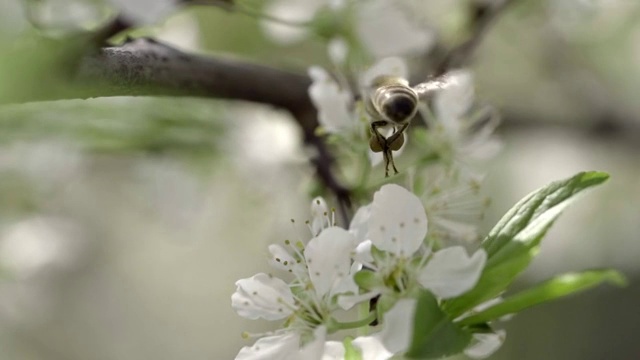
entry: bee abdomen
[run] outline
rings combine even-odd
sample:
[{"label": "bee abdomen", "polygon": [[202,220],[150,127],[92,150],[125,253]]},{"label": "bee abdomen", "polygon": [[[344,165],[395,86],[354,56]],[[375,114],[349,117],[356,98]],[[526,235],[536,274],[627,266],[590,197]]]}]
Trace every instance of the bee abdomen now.
[{"label": "bee abdomen", "polygon": [[397,79],[397,82],[385,77],[373,91],[371,95],[371,101],[374,109],[378,116],[385,120],[398,124],[406,123],[407,121],[411,120],[417,111],[418,102],[419,100],[417,94],[408,84],[405,79]]}]

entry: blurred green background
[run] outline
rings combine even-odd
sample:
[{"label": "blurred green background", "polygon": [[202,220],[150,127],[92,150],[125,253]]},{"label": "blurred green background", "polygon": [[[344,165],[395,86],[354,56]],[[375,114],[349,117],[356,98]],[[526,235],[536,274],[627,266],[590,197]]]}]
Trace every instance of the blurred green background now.
[{"label": "blurred green background", "polygon": [[[229,303],[235,280],[266,270],[266,244],[293,236],[289,218],[306,220],[313,172],[306,159],[298,127],[286,114],[263,106],[210,99],[121,97],[39,102],[59,90],[59,59],[78,48],[59,34],[44,34],[30,26],[18,1],[0,0],[0,187],[0,353],[2,359],[52,360],[201,359],[231,359],[246,342],[240,338],[241,331],[259,332],[270,328],[268,323],[247,322],[234,314]],[[562,272],[598,267],[614,267],[626,273],[631,285],[623,289],[606,286],[522,313],[505,324],[507,341],[491,359],[639,359],[640,292],[640,164],[640,2],[630,0],[522,0],[507,9],[480,45],[473,64],[478,99],[497,106],[504,116],[499,133],[505,144],[501,153],[489,166],[484,192],[494,200],[482,223],[487,231],[511,205],[535,188],[585,169],[610,172],[610,182],[570,208],[544,240],[541,253],[514,290]],[[155,26],[136,30],[132,35],[150,35],[191,52],[222,54],[302,72],[312,64],[328,64],[325,41],[315,36],[293,45],[279,46],[264,35],[260,22],[252,17],[202,5],[184,8]],[[425,23],[443,39],[454,42],[464,36],[463,12],[467,1],[424,1]]]}]

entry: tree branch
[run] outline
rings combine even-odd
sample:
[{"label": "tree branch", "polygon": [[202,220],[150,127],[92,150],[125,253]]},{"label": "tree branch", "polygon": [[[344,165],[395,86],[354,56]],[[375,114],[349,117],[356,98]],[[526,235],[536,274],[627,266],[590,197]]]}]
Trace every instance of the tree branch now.
[{"label": "tree branch", "polygon": [[83,61],[76,79],[77,85],[90,85],[83,97],[113,96],[155,96],[160,95],[205,97],[248,101],[270,105],[289,111],[303,129],[305,142],[316,149],[316,156],[312,161],[322,182],[336,197],[341,220],[348,224],[351,192],[338,181],[333,172],[334,159],[323,140],[314,133],[318,125],[317,112],[307,93],[311,80],[306,76],[269,67],[235,60],[184,53],[174,48],[150,39],[135,39],[119,47],[104,48],[99,53],[87,56]]}]

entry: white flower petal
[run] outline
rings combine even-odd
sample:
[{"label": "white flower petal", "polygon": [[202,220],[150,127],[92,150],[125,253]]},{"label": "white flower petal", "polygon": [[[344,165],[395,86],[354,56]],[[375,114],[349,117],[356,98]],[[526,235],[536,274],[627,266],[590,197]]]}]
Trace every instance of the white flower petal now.
[{"label": "white flower petal", "polygon": [[374,194],[374,199],[372,203],[371,216],[369,223],[369,237],[375,246],[379,249],[393,253],[399,256],[409,256],[419,249],[427,233],[427,217],[423,206],[418,197],[397,184],[387,184]]},{"label": "white flower petal", "polygon": [[325,342],[324,351],[323,355],[322,360],[343,360],[345,357],[345,350],[344,346],[341,342],[333,341]]},{"label": "white flower petal", "polygon": [[350,275],[351,259],[351,253],[353,249],[354,238],[347,230],[337,227],[330,227],[321,232],[320,235],[312,239],[307,245],[305,251],[305,257],[309,272],[310,278],[317,293],[321,296],[329,294],[334,288],[339,286]]},{"label": "white flower petal", "polygon": [[353,340],[352,343],[356,348],[358,348],[361,354],[362,360],[386,360],[391,358],[394,354],[390,352],[385,348],[380,339],[376,336],[367,336],[365,337],[359,337]]},{"label": "white flower petal", "polygon": [[482,272],[486,259],[486,253],[483,249],[479,249],[470,258],[467,254],[466,250],[460,246],[446,248],[435,252],[430,260],[422,270],[419,276],[419,282],[426,288],[430,290],[437,296],[442,299],[452,298],[460,295],[472,289],[476,284]]},{"label": "white flower petal", "polygon": [[282,319],[290,315],[294,306],[294,301],[293,296],[287,284],[282,280],[263,273],[259,273],[250,278],[243,279],[236,281],[237,289],[232,296],[232,306],[237,313],[241,316],[250,319],[254,319],[263,318],[267,320],[275,320]]},{"label": "white flower petal", "polygon": [[379,335],[381,340],[387,350],[393,353],[400,353],[404,352],[408,349],[413,337],[413,326],[417,300],[413,299],[400,299],[384,316],[383,328]]},{"label": "white flower petal", "polygon": [[406,62],[402,58],[396,57],[388,57],[378,61],[368,69],[364,73],[361,78],[361,85],[364,87],[369,87],[378,76],[394,76],[404,78],[408,78],[408,68]]},{"label": "white flower petal", "polygon": [[298,263],[296,259],[283,247],[277,244],[269,245],[268,249],[271,255],[268,261],[271,266],[276,269],[294,273],[299,275],[307,271],[302,264]]},{"label": "white flower petal", "polygon": [[326,330],[325,326],[318,326],[314,331],[313,337],[314,335],[313,341],[308,343],[294,355],[293,353],[289,360],[319,360],[324,359],[325,348]]},{"label": "white flower petal", "polygon": [[372,242],[370,240],[366,240],[358,244],[355,251],[354,260],[359,263],[364,264],[371,264],[374,260],[371,251]]},{"label": "white flower petal", "polygon": [[506,337],[506,333],[504,330],[500,330],[493,333],[477,333],[472,336],[476,342],[464,350],[465,355],[475,359],[482,359],[487,357],[491,355],[500,348]]},{"label": "white flower petal", "polygon": [[310,226],[313,236],[317,236],[321,231],[329,226],[329,210],[325,200],[321,197],[317,197],[312,200],[311,205],[311,214],[312,218]]},{"label": "white flower petal", "polygon": [[380,295],[380,291],[374,291],[366,293],[357,295],[345,295],[339,296],[337,301],[339,306],[345,310],[347,310],[351,308],[357,304],[367,301],[379,295]]},{"label": "white flower petal", "polygon": [[341,88],[337,82],[323,69],[319,67],[311,67],[308,72],[313,81],[308,90],[308,93],[314,105],[318,111],[318,120],[325,130],[332,133],[355,129],[357,123],[351,110],[352,100],[353,97],[350,91]]},{"label": "white flower petal", "polygon": [[[312,20],[316,12],[322,3],[318,1],[298,0],[274,0],[267,3],[264,9],[265,13],[275,17],[286,21],[301,22],[306,22]],[[306,27],[288,25],[280,22],[276,22],[269,19],[266,19],[260,22],[266,36],[277,44],[284,45],[291,45],[302,40],[308,35],[308,31]]]},{"label": "white flower petal", "polygon": [[270,336],[261,338],[254,343],[251,347],[246,346],[242,348],[234,360],[287,360],[291,359],[291,355],[298,353],[300,339],[298,334],[294,333],[289,333],[282,335]]},{"label": "white flower petal", "polygon": [[357,242],[360,243],[367,240],[368,227],[371,209],[371,205],[367,205],[359,208],[356,212],[351,222],[349,227],[349,231],[353,234]]}]

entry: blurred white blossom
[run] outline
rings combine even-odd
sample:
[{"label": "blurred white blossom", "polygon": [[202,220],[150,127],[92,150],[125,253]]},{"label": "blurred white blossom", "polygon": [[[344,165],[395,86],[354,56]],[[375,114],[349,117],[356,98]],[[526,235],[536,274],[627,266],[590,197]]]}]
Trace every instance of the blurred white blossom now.
[{"label": "blurred white blossom", "polygon": [[448,74],[448,84],[434,95],[433,114],[429,111],[423,111],[425,121],[429,130],[425,132],[427,138],[424,142],[424,146],[438,155],[442,162],[451,164],[455,162],[468,170],[473,170],[473,165],[490,158],[497,154],[501,147],[501,143],[494,135],[494,131],[499,123],[499,119],[493,109],[487,106],[474,108],[475,100],[473,78],[472,73],[467,70],[457,70]]},{"label": "blurred white blossom", "polygon": [[52,312],[56,305],[57,298],[56,289],[66,274],[79,268],[84,262],[89,243],[80,225],[69,219],[47,216],[34,216],[5,226],[0,237],[0,270],[3,275],[0,281],[0,317],[24,325],[44,321]]},{"label": "blurred white blossom", "polygon": [[59,271],[71,268],[77,264],[86,245],[83,239],[79,226],[71,221],[57,218],[36,216],[19,222],[10,226],[4,230],[0,244],[0,266],[13,278],[24,279],[54,271]]},{"label": "blurred white blossom", "polygon": [[355,113],[353,109],[353,95],[349,89],[341,86],[327,71],[320,67],[314,66],[309,69],[309,75],[312,79],[312,83],[308,90],[309,95],[314,105],[318,111],[318,121],[325,131],[332,133],[337,133],[345,131],[349,132],[354,131],[357,125],[357,121]]},{"label": "blurred white blossom", "polygon": [[266,35],[273,41],[282,45],[290,45],[300,41],[308,36],[309,32],[308,27],[288,24],[284,22],[292,22],[300,24],[310,22],[314,17],[317,11],[326,4],[327,0],[272,0],[267,3],[263,11],[268,15],[284,21],[280,22],[269,19],[265,19],[261,21],[261,25]]}]

